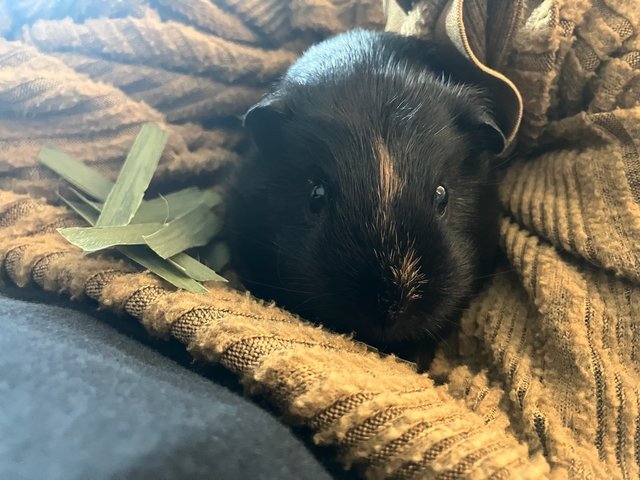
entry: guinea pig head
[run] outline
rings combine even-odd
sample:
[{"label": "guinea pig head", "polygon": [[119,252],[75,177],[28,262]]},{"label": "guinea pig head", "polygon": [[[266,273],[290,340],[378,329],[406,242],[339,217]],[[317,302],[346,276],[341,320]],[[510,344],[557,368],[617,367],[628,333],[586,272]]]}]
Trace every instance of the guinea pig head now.
[{"label": "guinea pig head", "polygon": [[247,113],[245,121],[261,153],[245,163],[239,171],[228,207],[227,232],[236,268],[247,288],[257,296],[270,299],[306,318],[342,332],[356,332],[356,337],[376,345],[437,336],[456,316],[483,273],[483,260],[493,257],[497,241],[497,204],[492,154],[502,148],[502,138],[481,95],[470,87],[445,81],[444,77],[422,73],[410,77],[401,72],[396,75],[353,75],[330,82],[311,84],[285,84]]}]

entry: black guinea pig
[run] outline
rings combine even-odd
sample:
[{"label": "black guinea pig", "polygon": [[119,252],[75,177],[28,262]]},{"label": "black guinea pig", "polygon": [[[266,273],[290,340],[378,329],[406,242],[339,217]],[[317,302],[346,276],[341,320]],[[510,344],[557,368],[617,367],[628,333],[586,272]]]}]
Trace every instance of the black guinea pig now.
[{"label": "black guinea pig", "polygon": [[456,51],[442,49],[422,40],[385,33],[356,30],[336,36],[308,49],[268,95],[245,115],[245,122],[260,152],[239,167],[228,194],[225,232],[231,251],[232,264],[246,287],[255,295],[272,301],[300,315],[340,332],[354,332],[359,339],[389,352],[404,344],[427,344],[450,330],[480,278],[490,272],[497,247],[498,208],[495,173],[496,155],[505,146],[484,91],[464,80],[471,67]]}]

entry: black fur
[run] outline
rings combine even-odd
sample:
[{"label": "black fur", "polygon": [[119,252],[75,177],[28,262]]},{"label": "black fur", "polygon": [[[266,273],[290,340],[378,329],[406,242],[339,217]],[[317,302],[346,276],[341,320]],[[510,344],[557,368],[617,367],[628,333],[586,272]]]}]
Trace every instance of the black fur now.
[{"label": "black fur", "polygon": [[[491,152],[501,151],[503,138],[493,122],[487,100],[465,78],[468,67],[455,51],[444,51],[420,40],[383,33],[353,31],[323,42],[309,49],[290,70],[269,96],[248,112],[245,121],[261,153],[247,160],[239,170],[229,194],[226,230],[235,267],[251,292],[341,332],[355,332],[357,337],[384,349],[391,343],[435,339],[458,318],[461,307],[477,285],[477,279],[488,272],[496,247],[498,213]],[[380,151],[388,150],[396,177],[403,185],[384,215],[380,216]],[[397,279],[400,261],[410,248],[415,249],[411,296]],[[310,208],[311,187],[321,181],[329,197],[325,207],[318,215]],[[450,201],[443,216],[437,214],[433,199],[438,184],[446,187]]]}]

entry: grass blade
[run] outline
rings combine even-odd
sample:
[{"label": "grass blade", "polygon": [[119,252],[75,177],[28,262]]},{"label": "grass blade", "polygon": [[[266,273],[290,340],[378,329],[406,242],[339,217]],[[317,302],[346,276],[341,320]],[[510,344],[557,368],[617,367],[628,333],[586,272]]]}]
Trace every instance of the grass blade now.
[{"label": "grass blade", "polygon": [[206,245],[219,230],[221,225],[217,217],[207,205],[202,204],[190,212],[174,220],[167,224],[160,230],[152,234],[144,237],[150,248],[154,251],[161,257],[166,259],[186,250],[193,247]]},{"label": "grass blade", "polygon": [[205,254],[206,259],[206,263],[214,270],[221,271],[230,261],[231,254],[228,245],[222,241],[218,241],[208,249],[208,250]]},{"label": "grass blade", "polygon": [[101,227],[82,227],[60,228],[56,230],[71,243],[81,248],[86,252],[93,252],[120,245],[145,245],[144,236],[152,234],[162,228],[164,224],[156,223],[148,224],[135,224],[123,226]]},{"label": "grass blade", "polygon": [[92,200],[79,191],[72,187],[69,187],[68,190],[72,193],[80,200],[84,203],[88,204],[89,205],[98,212],[100,212],[102,207],[102,204],[98,202]]},{"label": "grass blade", "polygon": [[119,251],[135,262],[177,287],[195,293],[206,293],[208,290],[196,280],[186,275],[170,263],[160,258],[146,246],[137,245],[135,246],[125,246],[117,247],[118,252]]},{"label": "grass blade", "polygon": [[143,199],[143,195],[149,185],[166,144],[167,134],[157,126],[153,124],[145,124],[136,138],[135,142],[122,167],[115,183],[104,203],[99,217],[95,226],[106,226],[127,225],[134,216]]},{"label": "grass blade", "polygon": [[[203,191],[195,187],[188,187],[188,188],[159,197],[152,200],[143,200],[130,224],[159,223],[165,223],[183,215],[203,204],[213,207],[219,204],[221,200],[220,195],[212,191]],[[70,187],[68,189],[84,202],[89,204],[101,211],[103,204],[93,201],[74,188]]]},{"label": "grass blade", "polygon": [[183,253],[176,254],[167,260],[176,265],[190,277],[199,281],[215,281],[228,282],[225,278],[217,274],[216,272],[187,254]]},{"label": "grass blade", "polygon": [[[64,238],[88,252],[96,251],[112,247],[136,263],[178,288],[197,293],[204,293],[208,291],[199,281],[227,281],[213,270],[183,252],[189,248],[206,244],[220,228],[220,223],[211,209],[221,201],[219,195],[211,190],[202,191],[196,188],[188,188],[151,201],[144,201],[143,198],[155,171],[167,139],[167,134],[154,124],[144,124],[114,184],[94,169],[51,147],[43,148],[38,157],[40,162],[58,174],[76,188],[68,188],[75,198],[71,199],[59,194],[61,200],[92,227],[86,228],[64,228],[58,230]],[[161,257],[142,241],[153,244],[165,257]],[[130,224],[132,219],[136,220],[136,224]]]},{"label": "grass blade", "polygon": [[75,202],[67,199],[61,195],[59,195],[62,201],[92,226],[96,224],[95,223],[99,215],[100,211],[91,205],[89,204],[79,202]]},{"label": "grass blade", "polygon": [[91,196],[102,202],[106,200],[114,184],[94,169],[64,153],[52,147],[44,146],[37,157],[40,162],[86,194]]},{"label": "grass blade", "polygon": [[[176,287],[184,289],[194,293],[204,293],[208,290],[196,280],[187,276],[186,269],[182,270],[169,262],[160,258],[151,250],[146,246],[120,246],[115,249],[136,263],[145,268]],[[94,225],[99,215],[99,211],[91,205],[86,204],[69,200],[61,196],[60,198],[73,210],[90,224]]]},{"label": "grass blade", "polygon": [[138,210],[131,221],[131,223],[144,223],[161,222],[165,223],[175,219],[187,213],[202,204],[212,207],[216,205],[220,202],[220,197],[217,193],[210,191],[203,191],[195,187],[188,188],[159,197],[152,200],[143,201]]},{"label": "grass blade", "polygon": [[159,197],[151,200],[144,200],[141,204],[130,223],[139,223],[158,222],[167,223],[171,218],[175,218],[180,215],[174,212],[180,209],[182,205],[187,205],[187,211],[194,208],[200,203],[201,193],[199,189],[195,187],[191,187],[165,195]]}]

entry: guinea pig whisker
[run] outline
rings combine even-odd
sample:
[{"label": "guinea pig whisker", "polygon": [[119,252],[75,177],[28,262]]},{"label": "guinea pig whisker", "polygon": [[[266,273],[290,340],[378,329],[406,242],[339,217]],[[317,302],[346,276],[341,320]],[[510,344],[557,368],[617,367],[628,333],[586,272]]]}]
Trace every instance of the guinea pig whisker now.
[{"label": "guinea pig whisker", "polygon": [[287,291],[287,292],[300,294],[305,295],[310,295],[315,292],[293,289],[279,286],[272,284],[261,282],[256,281],[249,279],[245,279],[246,282],[266,287],[277,290]]},{"label": "guinea pig whisker", "polygon": [[491,172],[496,171],[500,169],[512,160],[512,158],[508,157],[507,156],[504,160],[497,163],[491,166],[492,167],[488,170]]},{"label": "guinea pig whisker", "polygon": [[309,283],[310,278],[305,276],[299,275],[295,275],[289,274],[291,275],[282,275],[279,279],[283,281],[289,282],[300,283]]},{"label": "guinea pig whisker", "polygon": [[310,303],[316,302],[318,300],[332,295],[332,294],[329,292],[314,296],[311,296],[307,298],[303,301],[291,308],[297,310]]},{"label": "guinea pig whisker", "polygon": [[479,184],[483,186],[500,186],[503,182],[499,180],[497,181],[483,181],[480,183]]},{"label": "guinea pig whisker", "polygon": [[438,342],[438,339],[434,332],[430,329],[428,328],[424,328],[423,331],[431,338],[435,341]]},{"label": "guinea pig whisker", "polygon": [[512,273],[516,271],[515,269],[508,269],[510,270],[505,270],[498,272],[494,272],[494,273],[481,276],[474,277],[474,280],[478,280],[492,278],[505,274]]},{"label": "guinea pig whisker", "polygon": [[274,241],[266,242],[258,240],[255,236],[249,235],[236,230],[231,230],[230,228],[229,232],[232,232],[236,236],[240,238],[248,239],[253,243],[264,247],[271,248],[278,246]]},{"label": "guinea pig whisker", "polygon": [[282,230],[306,231],[309,230],[309,227],[296,225],[284,225],[282,228]]},{"label": "guinea pig whisker", "polygon": [[282,250],[280,245],[276,243],[276,274],[279,281],[282,282],[281,267],[281,254]]},{"label": "guinea pig whisker", "polygon": [[[443,317],[438,320],[443,324],[448,324],[456,326],[460,325],[458,324],[460,323],[455,320],[453,320],[447,317]],[[453,309],[453,313],[457,315],[458,314],[465,311],[467,309],[460,308],[456,308],[458,309]]]}]

